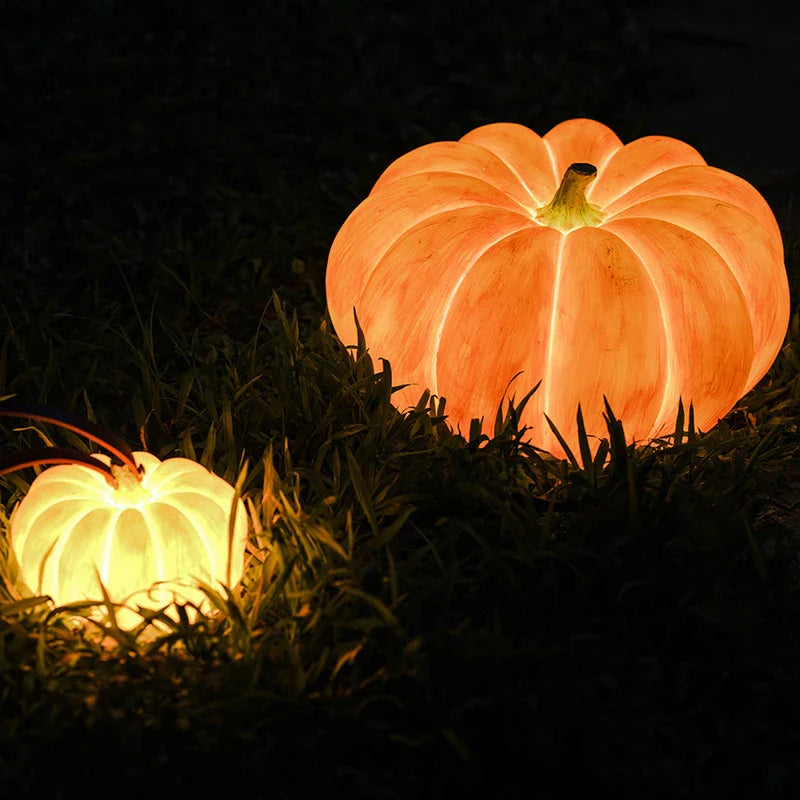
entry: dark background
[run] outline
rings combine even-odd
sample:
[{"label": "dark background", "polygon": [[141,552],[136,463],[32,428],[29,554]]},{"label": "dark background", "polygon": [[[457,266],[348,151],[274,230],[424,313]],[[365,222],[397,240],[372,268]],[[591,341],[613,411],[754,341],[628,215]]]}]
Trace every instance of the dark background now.
[{"label": "dark background", "polygon": [[[139,391],[141,361],[160,366],[159,379],[176,390],[184,367],[166,325],[143,344],[150,314],[213,347],[225,337],[251,338],[274,290],[308,329],[325,315],[324,274],[328,248],[340,225],[387,165],[406,151],[433,140],[455,139],[481,123],[514,120],[542,133],[566,118],[588,115],[610,125],[625,142],[648,133],[674,135],[697,147],[709,163],[749,179],[770,201],[792,250],[800,239],[796,195],[800,180],[796,118],[800,16],[776,2],[574,0],[465,2],[278,0],[264,3],[96,0],[0,2],[0,392],[83,410],[83,387],[102,418],[133,443],[138,437],[131,410],[137,391],[143,417],[158,391]],[[759,639],[712,639],[698,622],[679,643],[699,677],[693,678],[671,653],[652,678],[678,753],[689,766],[660,763],[661,774],[690,774],[695,759],[720,781],[724,798],[740,774],[773,767],[762,753],[774,749],[776,769],[793,762],[795,743],[764,711],[776,708],[796,726],[792,708],[775,686],[797,699],[794,643],[777,621],[752,616]],[[514,734],[520,721],[536,733],[556,719],[561,738],[541,742],[567,780],[581,774],[574,743],[587,743],[593,778],[634,761],[626,748],[650,720],[628,704],[630,728],[619,722],[618,694],[603,694],[587,723],[575,685],[598,664],[616,666],[620,646],[611,634],[628,622],[606,598],[605,617],[584,606],[555,618],[578,630],[610,620],[612,633],[582,644],[589,656],[564,657],[549,679],[562,693],[541,699],[545,722],[536,716],[528,655],[517,674],[506,667],[515,660],[485,647],[483,639],[441,640],[437,684],[443,704],[431,721],[507,708],[510,734],[475,723],[477,743],[508,743],[507,767],[527,769],[527,739]],[[315,782],[317,761],[352,766],[351,738],[365,744],[365,763],[374,761],[364,738],[379,729],[378,744],[397,730],[426,730],[432,708],[422,695],[372,712],[377,724],[365,734],[290,708],[282,728],[280,702],[267,694],[253,712],[244,690],[242,707],[186,730],[176,728],[167,750],[174,752],[219,741],[228,749],[215,759],[247,786],[249,773]],[[52,710],[32,693],[32,721],[6,726],[17,749],[1,755],[22,774],[44,782],[42,741],[57,741],[61,729],[35,728]],[[98,714],[93,741],[79,723],[61,757],[67,774],[106,760],[127,720],[111,722]],[[50,696],[69,697],[51,704],[56,721],[84,701],[83,673],[68,668]],[[379,766],[347,778],[372,798],[376,779],[387,785],[415,785],[404,762],[386,776]],[[678,500],[677,530],[716,507],[690,492]],[[157,718],[173,684],[143,677],[136,685]],[[168,760],[143,766],[184,789],[188,776]],[[731,737],[743,758],[741,771],[715,760]],[[211,710],[229,673],[209,671],[207,690]],[[506,641],[530,623],[525,609],[508,614]],[[684,577],[662,596],[670,620]],[[440,748],[423,757],[430,775],[441,773]],[[718,493],[723,512],[732,492],[726,470]],[[590,508],[590,534],[608,518]],[[720,690],[708,701],[690,696],[696,688]],[[112,682],[116,696],[125,706],[128,684]],[[160,662],[140,660],[131,669],[160,669]],[[633,637],[631,657],[651,651]],[[164,415],[163,444],[176,445]],[[139,752],[162,752],[157,736]],[[127,335],[141,359],[132,358],[119,331]],[[699,719],[679,719],[697,701]],[[295,744],[311,759],[290,760]],[[478,777],[478,761],[458,784]],[[639,752],[662,744],[651,734]],[[632,763],[644,781],[649,764]],[[488,514],[471,488],[469,502]],[[740,660],[757,662],[752,678]],[[497,694],[503,702],[472,705]],[[483,787],[499,780],[487,770]],[[651,685],[645,674],[639,700]],[[577,679],[559,668],[571,664]]]},{"label": "dark background", "polygon": [[662,75],[672,74],[681,89],[663,103],[654,96],[647,118],[653,130],[685,139],[699,149],[709,163],[742,176],[762,192],[774,210],[787,238],[795,240],[800,232],[800,216],[787,207],[800,184],[800,157],[795,129],[798,118],[797,100],[800,83],[800,5],[769,0],[755,3],[681,0],[669,3],[645,2],[636,14],[648,40],[651,57]]},{"label": "dark background", "polygon": [[[674,135],[697,147],[709,163],[742,175],[766,195],[787,235],[795,239],[799,222],[789,206],[800,176],[795,128],[799,39],[798,13],[780,3],[580,1],[435,3],[301,0],[254,3],[88,1],[63,3],[36,0],[22,4],[3,3],[0,13],[0,257],[6,309],[13,319],[19,297],[29,310],[54,309],[80,314],[128,301],[118,273],[124,272],[142,301],[160,292],[162,308],[179,317],[184,299],[174,279],[227,283],[224,291],[245,326],[263,306],[272,287],[293,295],[310,320],[324,309],[324,262],[337,228],[387,165],[405,151],[430,141],[457,138],[477,125],[494,121],[518,121],[542,133],[565,118],[588,115],[611,125],[624,141],[651,133]],[[293,259],[305,262],[302,281],[288,269]],[[255,267],[236,266],[244,251]]]}]

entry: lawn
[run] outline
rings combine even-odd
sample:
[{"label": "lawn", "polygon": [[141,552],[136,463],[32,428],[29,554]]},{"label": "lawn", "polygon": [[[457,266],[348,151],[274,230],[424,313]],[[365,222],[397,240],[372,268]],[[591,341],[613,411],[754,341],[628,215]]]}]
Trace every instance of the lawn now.
[{"label": "lawn", "polygon": [[[455,139],[484,122],[517,121],[543,133],[563,119],[582,115],[608,123],[625,142],[648,133],[648,104],[687,89],[650,52],[622,3],[465,4],[458,9],[421,2],[276,2],[227,7],[208,1],[139,4],[33,0],[3,12],[0,65],[0,395],[71,411],[110,428],[136,449],[195,459],[240,488],[252,526],[242,586],[214,597],[215,612],[125,631],[104,627],[20,590],[8,550],[8,518],[36,475],[31,468],[0,477],[0,790],[16,797],[73,797],[95,785],[140,785],[192,792],[220,782],[241,796],[307,797],[316,792],[371,798],[422,796],[556,797],[586,787],[624,797],[795,797],[800,789],[800,548],[799,475],[800,317],[794,314],[784,347],[766,377],[711,432],[694,432],[686,415],[660,445],[625,447],[615,418],[608,422],[609,463],[560,461],[527,445],[512,407],[460,434],[446,425],[447,404],[426,395],[405,415],[391,406],[392,370],[339,343],[326,316],[325,273],[328,250],[339,227],[391,161],[426,142]],[[94,452],[91,443],[48,424],[0,419],[2,453],[52,442]],[[799,242],[785,240],[793,309],[797,309]]]}]

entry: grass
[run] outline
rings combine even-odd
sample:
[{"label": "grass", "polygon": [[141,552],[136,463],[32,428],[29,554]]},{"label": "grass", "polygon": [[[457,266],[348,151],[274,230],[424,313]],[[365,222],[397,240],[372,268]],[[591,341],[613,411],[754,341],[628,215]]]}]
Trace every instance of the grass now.
[{"label": "grass", "polygon": [[[647,98],[654,87],[676,92],[642,43],[606,8],[564,3],[501,16],[489,2],[469,5],[458,28],[435,5],[364,12],[352,4],[297,2],[221,13],[209,2],[128,9],[121,3],[79,3],[62,15],[41,0],[8,13],[0,137],[3,254],[0,344],[0,392],[80,412],[161,457],[188,455],[241,487],[254,528],[242,590],[214,598],[220,613],[126,632],[73,622],[79,611],[21,597],[6,559],[8,515],[33,478],[32,470],[4,477],[0,486],[0,787],[21,796],[71,797],[100,781],[147,781],[163,789],[204,789],[218,771],[241,796],[305,797],[320,789],[370,799],[462,793],[552,797],[580,786],[632,797],[794,797],[799,787],[800,710],[797,504],[800,319],[766,379],[713,431],[699,435],[682,419],[662,447],[625,448],[611,416],[606,466],[575,453],[575,464],[550,459],[522,442],[513,408],[459,436],[445,426],[446,405],[427,396],[405,417],[392,408],[390,365],[376,371],[362,349],[352,357],[325,322],[324,265],[329,243],[344,218],[394,156],[428,140],[455,138],[481,122],[514,118],[542,131],[569,114],[601,117],[627,140],[647,131]],[[86,449],[86,443],[49,426],[0,430],[3,451],[53,440]],[[785,242],[796,308],[799,246]]]}]

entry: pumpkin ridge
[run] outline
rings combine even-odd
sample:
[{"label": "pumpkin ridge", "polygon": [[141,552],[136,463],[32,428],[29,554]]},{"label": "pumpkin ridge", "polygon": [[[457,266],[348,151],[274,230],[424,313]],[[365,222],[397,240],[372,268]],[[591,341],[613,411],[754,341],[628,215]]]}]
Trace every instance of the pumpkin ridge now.
[{"label": "pumpkin ridge", "polygon": [[[781,292],[776,288],[772,295],[762,295],[753,285],[755,278],[753,267],[755,261],[735,259],[736,254],[721,250],[699,229],[667,217],[657,206],[661,203],[667,204],[676,201],[676,196],[663,196],[645,200],[617,214],[613,219],[618,220],[621,214],[624,220],[660,220],[674,224],[698,236],[717,253],[739,285],[743,296],[751,300],[760,299],[760,307],[769,309],[773,312],[767,325],[748,305],[753,331],[754,361],[747,383],[748,392],[763,376],[769,364],[773,362],[782,345],[784,336],[776,337],[775,330],[785,331],[789,313],[788,292]],[[714,204],[715,210],[723,206],[730,215],[736,215],[749,222],[749,227],[739,233],[732,230],[727,234],[730,241],[741,241],[742,237],[750,237],[752,229],[757,229],[763,237],[769,251],[766,256],[780,272],[783,268],[783,243],[775,242],[759,218],[746,209],[726,201],[698,195],[677,196],[680,201],[689,199]],[[770,341],[772,346],[763,357],[759,355]],[[719,245],[729,245],[725,238],[720,237]],[[773,282],[768,282],[767,286],[774,286]],[[711,234],[715,230],[712,223]],[[701,217],[693,222],[702,221]],[[641,206],[641,213],[636,212]]]},{"label": "pumpkin ridge", "polygon": [[[180,501],[174,494],[170,496],[170,502],[167,507],[177,512],[187,521],[194,536],[199,539],[206,553],[209,576],[217,577],[217,554],[212,542],[208,539],[209,534],[203,521],[205,515],[195,511],[196,506],[187,499]],[[223,520],[227,520],[227,513],[231,510],[223,508],[215,499],[203,497],[213,503],[214,507],[221,510]],[[184,492],[189,495],[197,493]],[[162,580],[168,579],[165,575]]]},{"label": "pumpkin ridge", "polygon": [[[184,481],[187,476],[194,477],[198,463],[190,460],[178,457],[161,462],[168,465],[169,469],[162,469],[160,464],[151,472],[145,472],[144,481],[151,490],[156,491],[160,494],[165,494],[175,490],[170,490],[171,484]],[[185,464],[173,465],[169,463],[173,461],[186,461]],[[211,470],[207,470],[209,475],[216,475]]]},{"label": "pumpkin ridge", "polygon": [[[527,200],[524,196],[532,197],[526,184],[502,157],[491,149],[479,143],[459,141],[432,143],[411,151],[388,166],[381,175],[370,193],[379,192],[398,181],[410,178],[418,178],[436,173],[473,178],[483,181],[502,194],[511,197],[519,193],[523,195],[523,205],[527,204]],[[446,145],[446,149],[442,153],[436,150]]]},{"label": "pumpkin ridge", "polygon": [[[444,330],[450,310],[461,287],[464,283],[472,269],[481,257],[494,247],[501,243],[509,237],[527,228],[533,228],[533,225],[527,224],[515,230],[506,233],[475,254],[469,262],[454,286],[450,293],[438,326],[434,339],[432,355],[432,370],[434,386],[429,387],[432,394],[439,395],[438,386],[438,357]],[[537,226],[545,230],[544,226]]]},{"label": "pumpkin ridge", "polygon": [[[621,221],[619,216],[626,213],[625,219],[657,219],[667,222],[672,222],[659,216],[655,216],[647,212],[646,205],[658,201],[677,201],[687,199],[693,199],[711,201],[718,205],[723,205],[749,217],[754,224],[767,232],[761,220],[747,208],[713,196],[696,194],[682,194],[680,195],[663,195],[642,200],[629,207],[615,211],[613,215],[604,219],[600,226],[616,221]],[[707,242],[707,239],[690,228],[680,225],[682,227],[698,236]],[[645,207],[641,213],[636,213],[639,206]]]},{"label": "pumpkin ridge", "polygon": [[102,562],[98,569],[103,584],[107,586],[110,569],[110,563],[114,550],[114,534],[123,511],[115,508],[110,517],[105,534],[105,542],[102,557]]},{"label": "pumpkin ridge", "polygon": [[55,539],[49,546],[40,562],[37,566],[37,573],[36,594],[49,594],[49,592],[45,591],[44,587],[48,582],[48,574],[57,571],[58,561],[53,558],[53,552],[59,540]]},{"label": "pumpkin ridge", "polygon": [[[47,487],[48,491],[53,487],[59,485],[80,488],[88,492],[87,481],[92,480],[91,491],[97,496],[103,496],[110,484],[96,471],[78,464],[74,465],[60,464],[48,468],[40,473],[31,484],[28,495],[33,488],[33,483],[38,480],[38,487]],[[74,469],[81,469],[80,479],[75,477]]]},{"label": "pumpkin ridge", "polygon": [[607,126],[595,120],[584,118],[572,118],[557,124],[541,137],[552,149],[557,186],[560,177],[571,163],[582,162],[605,165],[608,154],[612,155],[624,146],[615,132]]},{"label": "pumpkin ridge", "polygon": [[[427,181],[421,187],[418,180],[403,177],[389,183],[382,192],[379,186],[353,210],[334,239],[329,255],[326,279],[326,290],[332,320],[340,335],[347,329],[346,344],[354,344],[356,331],[352,319],[352,308],[359,305],[376,265],[396,243],[402,233],[397,231],[397,224],[407,225],[406,218],[413,218],[415,226],[437,214],[482,205],[519,214],[519,205],[511,201],[508,196],[485,182],[473,177],[449,173],[440,173],[442,181]],[[351,291],[346,298],[331,288],[346,275],[351,284]],[[371,253],[368,261],[360,255],[359,238],[366,235],[370,240]],[[377,218],[381,220],[367,231],[365,222]],[[438,201],[432,204],[430,200],[431,195],[438,196]],[[401,219],[394,219],[399,206]],[[406,205],[410,197],[411,205]]]},{"label": "pumpkin ridge", "polygon": [[516,123],[492,123],[472,130],[460,138],[459,142],[477,145],[492,152],[512,169],[513,174],[520,176],[520,182],[527,187],[539,207],[549,201],[557,187],[553,179],[553,168],[543,138],[526,126]]},{"label": "pumpkin ridge", "polygon": [[[674,226],[688,233],[704,243],[714,251],[728,270],[732,278],[738,285],[743,298],[747,297],[741,281],[734,270],[725,254],[721,252],[707,239],[691,227],[659,216],[654,216],[647,214],[643,214],[640,216],[626,216],[624,220],[641,220],[645,221],[652,220],[656,220],[665,224]],[[760,222],[745,210],[739,207],[729,203],[724,204],[746,214],[757,224],[761,227]],[[700,199],[715,199],[696,195],[686,195],[685,197],[697,197]],[[608,231],[614,235],[625,241],[623,237],[616,232]],[[629,211],[635,209],[635,206],[627,210]],[[642,205],[651,201],[643,201]],[[626,244],[633,249],[630,244],[626,241]],[[617,217],[607,220],[610,222]],[[623,220],[616,220],[620,222]]]},{"label": "pumpkin ridge", "polygon": [[[762,228],[764,223],[744,207],[730,201],[711,194],[687,193],[679,194],[666,194],[635,200],[632,205],[616,209],[602,222],[610,222],[615,219],[621,214],[635,210],[637,206],[656,200],[666,199],[678,201],[684,198],[695,198],[709,200],[725,204],[731,207],[749,214]],[[673,170],[666,170],[654,174],[606,204],[606,208],[623,200],[628,195],[634,192],[651,180],[657,179]],[[641,218],[653,218],[643,214]],[[672,169],[681,169],[684,167],[676,167]]]},{"label": "pumpkin ridge", "polygon": [[[601,200],[603,207],[608,207],[630,191],[648,180],[672,169],[685,166],[708,166],[700,153],[693,147],[672,137],[662,136],[646,136],[627,143],[620,149],[609,155],[602,167],[598,165],[598,180],[587,190],[587,196],[592,200],[595,193],[602,192],[609,176],[602,173],[618,155],[624,161],[626,156],[631,156],[643,147],[651,145],[665,145],[673,152],[658,151],[649,153],[644,167],[635,163],[629,167],[637,173],[636,183],[630,183],[613,197]],[[676,151],[680,151],[681,163],[673,163],[665,167],[659,163],[668,157],[676,157]],[[617,163],[616,174],[621,169]]]},{"label": "pumpkin ridge", "polygon": [[385,248],[379,257],[375,260],[362,285],[360,291],[356,290],[350,305],[350,314],[352,318],[352,308],[358,306],[385,257],[392,249],[405,235],[414,231],[420,226],[430,223],[438,217],[455,212],[483,208],[490,210],[498,209],[513,214],[517,214],[527,222],[539,224],[526,213],[524,214],[516,210],[499,205],[484,203],[477,203],[466,201],[463,204],[436,211],[419,219],[410,227],[399,232],[394,238],[386,240]]},{"label": "pumpkin ridge", "polygon": [[[653,223],[682,232],[698,242],[699,249],[706,247],[711,250],[726,270],[730,278],[730,285],[735,287],[742,306],[746,313],[742,319],[749,326],[751,350],[747,359],[748,364],[752,364],[755,351],[755,344],[749,303],[740,283],[724,257],[704,238],[687,228],[670,221],[649,217],[638,219],[648,223]],[[670,337],[668,341],[668,363],[670,370],[665,387],[665,401],[654,424],[663,430],[664,426],[669,426],[670,420],[663,418],[668,400],[667,390],[674,381],[676,359],[674,339]],[[612,231],[606,231],[617,236],[634,252],[651,275],[646,259],[641,256],[635,247],[622,232],[616,230]],[[731,393],[735,392],[737,399],[746,393],[750,369],[749,365],[736,389],[731,389]],[[680,398],[687,408],[693,398],[684,398],[681,394]],[[659,305],[663,313],[664,307],[661,301],[662,294],[658,292]],[[656,437],[660,433],[654,427],[652,435]],[[620,226],[629,220],[628,219],[617,221]],[[701,419],[697,424],[703,424]],[[665,319],[670,315],[664,315]]]},{"label": "pumpkin ridge", "polygon": [[[499,203],[472,203],[469,207],[480,205],[512,211],[519,209],[528,216],[532,212],[520,203],[516,198],[511,195],[503,188],[498,186],[485,178],[468,173],[455,172],[448,170],[438,170],[435,169],[422,171],[403,177],[438,176],[453,176],[463,178],[467,178],[490,188],[502,196],[515,206],[515,209]],[[520,183],[530,195],[530,192],[525,185]],[[381,190],[379,189],[375,196],[379,196]]]},{"label": "pumpkin ridge", "polygon": [[[703,241],[713,247],[705,237],[690,227],[647,213],[646,209],[639,215],[633,216],[639,206],[644,206],[655,201],[677,201],[687,199],[692,199],[712,201],[717,205],[723,205],[750,218],[754,224],[769,234],[762,221],[747,208],[713,196],[696,194],[685,194],[683,195],[663,195],[643,200],[627,208],[617,210],[613,215],[603,220],[599,227],[616,221],[631,220],[657,220],[672,224],[697,236]],[[781,246],[781,253],[775,256],[782,261],[783,255]],[[723,261],[727,262],[727,258],[720,254]],[[626,215],[623,219],[619,219],[622,214]]]},{"label": "pumpkin ridge", "polygon": [[617,210],[603,220],[598,227],[604,227],[608,224],[630,220],[657,220],[672,224],[697,236],[707,243],[709,242],[689,227],[646,213],[634,214],[639,206],[644,206],[656,200],[674,200],[693,199],[713,201],[717,204],[723,204],[750,217],[759,227],[766,230],[761,220],[747,209],[728,201],[708,195],[692,194],[684,194],[680,195],[663,195],[638,201],[634,205]]},{"label": "pumpkin ridge", "polygon": [[[598,163],[595,165],[597,170],[597,174],[598,180],[602,174],[602,172],[606,167],[619,150],[609,153],[602,161],[598,160]],[[591,200],[591,193],[593,186],[590,186],[587,192],[587,199]]]},{"label": "pumpkin ridge", "polygon": [[[87,487],[83,484],[68,480],[62,480],[40,483],[34,487],[35,479],[25,497],[31,496],[36,497],[40,496],[46,497],[53,493],[64,491],[64,486],[69,493],[69,497],[63,498],[62,502],[71,501],[96,501],[106,496],[104,492],[100,491],[101,487]],[[50,470],[58,467],[51,467],[36,478],[47,475]],[[104,482],[105,488],[110,488],[108,484]],[[93,472],[88,468],[86,472]]]},{"label": "pumpkin ridge", "polygon": [[[556,259],[555,279],[552,306],[550,312],[550,321],[548,327],[547,350],[544,373],[542,377],[542,386],[543,396],[542,409],[543,413],[552,416],[550,407],[551,391],[551,378],[554,353],[554,337],[560,292],[560,286],[562,281],[564,268],[563,261],[563,255],[568,234],[563,234],[559,243]],[[548,427],[545,431],[546,440],[551,440],[554,436]]]},{"label": "pumpkin ridge", "polygon": [[[410,227],[401,231],[386,248],[379,258],[375,261],[361,290],[354,299],[351,305],[357,306],[366,294],[372,283],[378,276],[385,259],[396,245],[403,239],[411,235],[420,228],[433,222],[436,218],[465,210],[469,211],[483,209],[490,211],[500,210],[520,217],[520,226],[505,236],[526,228],[543,227],[527,215],[519,214],[515,210],[489,204],[479,204],[471,203],[459,207],[438,211],[417,221]],[[493,241],[489,246],[497,243]]]},{"label": "pumpkin ridge", "polygon": [[[103,538],[103,526],[111,525],[112,521],[108,509],[93,509],[87,513],[82,513],[63,535],[58,536],[52,549],[54,575],[51,584],[58,587],[63,583],[61,572],[62,562],[65,552],[70,548],[70,540],[78,527],[80,522],[91,515],[99,519],[97,526],[101,530],[94,539],[100,542]],[[92,550],[85,553],[87,559],[96,555]],[[102,595],[98,584],[96,597],[98,598]],[[101,564],[95,564],[102,576]],[[103,576],[103,583],[107,588],[107,581]]]},{"label": "pumpkin ridge", "polygon": [[546,148],[550,162],[555,185],[557,190],[561,182],[563,176],[559,173],[556,162],[555,154],[549,141],[542,137],[542,140]]},{"label": "pumpkin ridge", "polygon": [[[107,528],[103,527],[111,523],[109,512],[105,509],[94,509],[86,513],[80,514],[70,526],[66,533],[56,536],[42,574],[42,584],[49,586],[60,586],[60,567],[64,552],[68,546],[69,540],[81,521],[92,515],[96,516],[99,520],[98,527],[103,528],[96,538],[99,543],[107,532]],[[93,551],[86,553],[87,559],[93,559],[97,554]],[[95,564],[100,572],[104,585],[106,580],[102,573],[101,564]],[[97,595],[100,596],[99,585]]]},{"label": "pumpkin ridge", "polygon": [[[664,414],[671,388],[674,382],[675,344],[674,344],[672,327],[665,309],[662,297],[647,261],[629,241],[617,231],[605,231],[618,239],[633,253],[654,290],[658,303],[659,314],[665,342],[666,352],[666,374],[664,378],[661,402],[655,420],[659,428],[658,422]],[[661,433],[653,426],[645,438],[649,440]]]},{"label": "pumpkin ridge", "polygon": [[[613,202],[603,205],[609,221],[618,213],[648,200],[664,197],[678,199],[684,197],[699,197],[724,202],[751,213],[777,242],[782,242],[782,236],[771,208],[755,188],[737,175],[707,164],[678,166],[656,174],[637,184]],[[708,192],[696,191],[674,191],[680,186],[666,186],[660,191],[650,197],[636,198],[630,203],[624,204],[628,196],[647,188],[648,184],[673,177],[672,173],[679,171],[689,172],[688,178],[683,181],[684,186],[696,178],[698,169],[702,171],[705,186],[709,185],[709,177],[717,179],[718,183],[724,181],[724,189],[715,191],[711,188]],[[622,207],[610,211],[606,210],[617,203],[623,203]],[[739,192],[744,196],[736,197]]]},{"label": "pumpkin ridge", "polygon": [[150,545],[152,549],[156,572],[156,576],[150,583],[151,585],[159,581],[164,581],[168,579],[164,565],[165,561],[165,547],[162,536],[161,527],[155,519],[153,519],[152,513],[155,509],[153,507],[158,505],[157,501],[147,504],[147,508],[139,511],[141,515],[148,533]]},{"label": "pumpkin ridge", "polygon": [[[469,143],[476,147],[478,147],[491,154],[501,162],[517,180],[519,184],[527,193],[531,199],[537,206],[543,204],[546,200],[535,195],[528,183],[524,180],[515,167],[508,162],[498,153],[481,144]],[[496,186],[494,186],[500,191],[505,191]]]},{"label": "pumpkin ridge", "polygon": [[[26,525],[22,533],[13,537],[11,543],[17,556],[21,572],[25,573],[24,564],[27,560],[26,551],[26,546],[31,538],[31,533],[40,523],[41,513],[49,511],[58,504],[52,504],[37,513],[31,518],[24,520]],[[58,549],[58,557],[56,561],[60,560],[60,552],[64,547],[65,536],[57,533],[51,537],[50,551]],[[70,532],[74,527],[85,515],[83,509],[79,506],[70,516],[68,521]],[[83,499],[70,498],[61,503],[78,503],[82,505]],[[49,534],[41,534],[45,536]]]}]

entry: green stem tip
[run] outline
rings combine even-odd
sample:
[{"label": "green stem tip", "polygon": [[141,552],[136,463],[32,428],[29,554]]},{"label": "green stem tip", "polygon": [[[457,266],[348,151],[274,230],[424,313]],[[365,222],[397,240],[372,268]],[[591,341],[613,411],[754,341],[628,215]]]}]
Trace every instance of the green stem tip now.
[{"label": "green stem tip", "polygon": [[551,203],[537,210],[536,219],[541,223],[565,232],[584,226],[597,226],[603,219],[603,215],[599,207],[588,202],[585,196],[586,189],[596,177],[598,171],[594,165],[582,162],[575,162],[568,167]]}]

